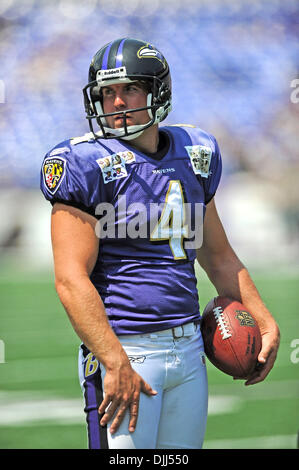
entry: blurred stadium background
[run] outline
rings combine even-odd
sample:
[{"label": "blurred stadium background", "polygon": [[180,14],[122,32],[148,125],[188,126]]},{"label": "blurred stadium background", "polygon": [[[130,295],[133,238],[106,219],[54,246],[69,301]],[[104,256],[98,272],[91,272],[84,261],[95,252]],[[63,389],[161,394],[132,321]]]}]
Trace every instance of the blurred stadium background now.
[{"label": "blurred stadium background", "polygon": [[[148,40],[162,50],[170,64],[173,80],[173,110],[166,122],[196,124],[215,135],[222,151],[224,171],[216,201],[229,237],[238,254],[249,268],[262,295],[280,325],[283,338],[276,366],[264,383],[247,388],[209,366],[210,396],[206,448],[296,448],[299,423],[299,350],[298,310],[299,252],[299,161],[298,138],[299,90],[298,49],[299,5],[297,0],[112,0],[0,0],[0,218],[0,448],[86,448],[85,426],[76,368],[77,341],[54,291],[49,227],[50,207],[39,192],[39,171],[43,155],[60,141],[88,132],[81,90],[87,82],[87,73],[91,57],[104,44],[117,37],[130,36]],[[203,273],[198,272],[201,305],[205,305],[215,292]]]}]

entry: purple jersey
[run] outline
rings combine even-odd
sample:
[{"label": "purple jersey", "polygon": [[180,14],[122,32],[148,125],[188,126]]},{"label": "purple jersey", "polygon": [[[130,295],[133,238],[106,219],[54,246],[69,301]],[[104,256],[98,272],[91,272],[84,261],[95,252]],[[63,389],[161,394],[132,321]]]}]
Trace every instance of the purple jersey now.
[{"label": "purple jersey", "polygon": [[45,197],[53,204],[57,201],[75,206],[98,218],[97,233],[101,236],[98,258],[90,278],[103,300],[110,323],[116,334],[136,334],[167,329],[200,319],[197,285],[194,269],[196,252],[194,240],[199,229],[198,221],[204,213],[205,206],[215,194],[221,175],[221,155],[215,138],[201,129],[190,126],[169,126],[160,128],[160,132],[168,135],[169,149],[160,161],[135,149],[127,141],[81,138],[68,140],[60,144],[47,154],[42,165],[41,189]]}]

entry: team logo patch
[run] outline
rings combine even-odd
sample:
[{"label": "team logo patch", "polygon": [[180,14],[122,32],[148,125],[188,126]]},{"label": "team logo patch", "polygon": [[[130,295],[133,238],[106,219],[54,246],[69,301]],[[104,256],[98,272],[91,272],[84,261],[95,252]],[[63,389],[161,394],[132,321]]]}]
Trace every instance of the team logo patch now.
[{"label": "team logo patch", "polygon": [[191,161],[192,167],[195,174],[198,174],[207,179],[210,174],[210,166],[212,154],[212,150],[209,146],[195,145],[193,146],[185,146]]},{"label": "team logo patch", "polygon": [[127,176],[127,172],[126,165],[132,163],[136,161],[134,152],[129,151],[125,152],[121,152],[96,160],[101,169],[103,177],[104,185],[112,181],[123,178]]},{"label": "team logo patch", "polygon": [[84,361],[85,363],[84,373],[85,377],[86,378],[94,374],[98,369],[99,364],[97,360],[93,354],[91,353],[89,353],[85,359]]},{"label": "team logo patch", "polygon": [[253,318],[250,314],[249,312],[242,310],[236,310],[237,314],[236,317],[238,320],[241,326],[248,326],[253,327],[255,326],[255,322]]},{"label": "team logo patch", "polygon": [[43,174],[44,183],[48,191],[52,194],[56,192],[60,185],[62,181],[65,174],[66,160],[60,157],[47,157],[44,161],[42,170]]}]

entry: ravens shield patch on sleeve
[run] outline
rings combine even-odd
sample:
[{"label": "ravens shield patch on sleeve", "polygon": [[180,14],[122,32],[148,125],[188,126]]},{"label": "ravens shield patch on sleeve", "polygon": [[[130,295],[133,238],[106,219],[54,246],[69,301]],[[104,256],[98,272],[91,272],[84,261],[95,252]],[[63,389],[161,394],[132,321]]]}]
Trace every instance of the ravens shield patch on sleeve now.
[{"label": "ravens shield patch on sleeve", "polygon": [[66,160],[60,157],[54,157],[47,157],[44,161],[42,170],[44,182],[44,184],[48,191],[52,194],[56,192],[60,185],[63,179],[65,174],[66,164]]}]

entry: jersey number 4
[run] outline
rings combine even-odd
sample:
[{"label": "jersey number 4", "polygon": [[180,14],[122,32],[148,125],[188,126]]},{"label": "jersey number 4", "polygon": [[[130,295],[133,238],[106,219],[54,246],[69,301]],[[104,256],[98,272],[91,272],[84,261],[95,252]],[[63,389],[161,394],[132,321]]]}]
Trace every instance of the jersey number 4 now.
[{"label": "jersey number 4", "polygon": [[186,225],[186,218],[184,198],[181,184],[179,180],[170,180],[163,209],[159,220],[151,234],[150,240],[155,241],[168,240],[174,259],[186,259],[187,257],[186,253],[183,247],[183,239],[188,237],[188,225]]}]

